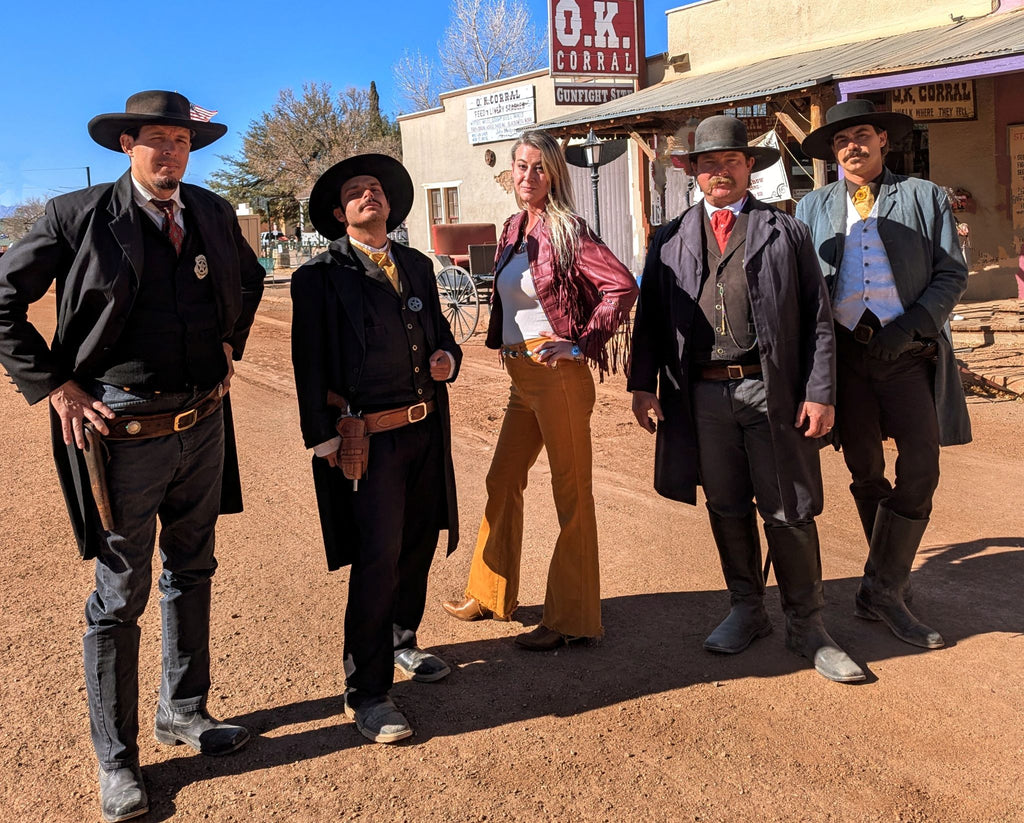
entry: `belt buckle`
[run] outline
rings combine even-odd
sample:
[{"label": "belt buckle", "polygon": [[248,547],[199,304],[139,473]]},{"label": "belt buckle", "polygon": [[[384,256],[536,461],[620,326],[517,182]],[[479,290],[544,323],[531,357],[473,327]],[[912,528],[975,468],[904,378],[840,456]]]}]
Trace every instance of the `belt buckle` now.
[{"label": "belt buckle", "polygon": [[[427,406],[426,402],[421,402],[407,408],[407,422],[411,424],[412,423],[418,422],[427,416]],[[414,416],[414,411],[420,410],[423,412],[418,416]]]},{"label": "belt buckle", "polygon": [[176,415],[173,422],[173,428],[174,432],[179,432],[190,429],[197,423],[198,417],[198,409],[194,408]]},{"label": "belt buckle", "polygon": [[726,366],[728,378],[732,380],[741,379],[744,377],[744,367],[740,365],[731,364]]},{"label": "belt buckle", "polygon": [[865,324],[858,324],[853,330],[853,336],[856,341],[862,344],[866,344],[870,341],[874,334],[874,328]]}]

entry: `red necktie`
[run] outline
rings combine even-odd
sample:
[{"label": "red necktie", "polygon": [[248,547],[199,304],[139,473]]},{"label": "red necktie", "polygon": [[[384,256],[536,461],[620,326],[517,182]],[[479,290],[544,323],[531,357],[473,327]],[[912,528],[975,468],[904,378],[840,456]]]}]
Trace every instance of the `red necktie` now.
[{"label": "red necktie", "polygon": [[184,234],[184,230],[174,219],[174,200],[164,200],[152,199],[151,203],[164,212],[165,218],[163,226],[163,231],[175,248],[176,253],[180,255]]},{"label": "red necktie", "polygon": [[724,208],[714,212],[711,216],[711,224],[714,235],[718,242],[720,252],[724,252],[733,226],[735,222],[735,215],[729,208]]}]

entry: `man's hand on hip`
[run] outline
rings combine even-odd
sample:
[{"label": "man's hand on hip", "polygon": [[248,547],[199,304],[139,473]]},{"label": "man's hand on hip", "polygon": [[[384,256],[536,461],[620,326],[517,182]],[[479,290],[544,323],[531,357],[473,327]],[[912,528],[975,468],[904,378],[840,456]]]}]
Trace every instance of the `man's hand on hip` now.
[{"label": "man's hand on hip", "polygon": [[228,342],[222,342],[223,348],[226,357],[227,365],[227,373],[221,382],[222,388],[222,394],[227,394],[230,387],[231,380],[234,374],[233,357],[233,347]]},{"label": "man's hand on hip", "polygon": [[64,444],[71,445],[73,441],[79,449],[85,450],[85,441],[83,429],[84,421],[90,422],[99,433],[104,434],[110,433],[104,419],[113,419],[116,415],[109,407],[86,392],[72,379],[50,392],[49,399],[51,404],[60,418]]},{"label": "man's hand on hip", "polygon": [[655,393],[644,391],[633,391],[632,410],[637,421],[642,428],[651,433],[655,433],[657,424],[654,418],[659,422],[664,421],[664,416],[658,399]]}]

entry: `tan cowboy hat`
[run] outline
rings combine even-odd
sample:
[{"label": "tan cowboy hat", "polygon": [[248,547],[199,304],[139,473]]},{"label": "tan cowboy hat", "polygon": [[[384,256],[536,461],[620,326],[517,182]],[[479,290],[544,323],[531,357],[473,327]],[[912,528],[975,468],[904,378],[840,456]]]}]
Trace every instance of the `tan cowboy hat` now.
[{"label": "tan cowboy hat", "polygon": [[113,113],[97,115],[88,124],[89,135],[100,145],[121,154],[120,136],[127,130],[148,125],[167,125],[184,127],[192,130],[191,151],[201,149],[217,140],[227,132],[227,125],[192,119],[190,114],[191,105],[188,99],[179,93],[167,91],[152,90],[136,93],[127,99],[124,113]]}]

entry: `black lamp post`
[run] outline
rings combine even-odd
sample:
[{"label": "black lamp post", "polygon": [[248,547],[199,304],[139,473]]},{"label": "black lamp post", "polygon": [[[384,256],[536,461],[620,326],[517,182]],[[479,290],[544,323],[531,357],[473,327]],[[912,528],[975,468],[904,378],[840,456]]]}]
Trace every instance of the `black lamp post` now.
[{"label": "black lamp post", "polygon": [[598,186],[599,182],[599,170],[602,143],[591,128],[586,139],[582,146],[586,163],[591,170],[591,182],[594,217],[594,233],[601,236]]}]

